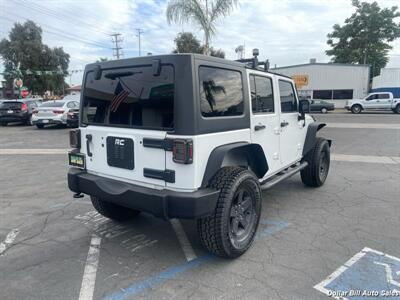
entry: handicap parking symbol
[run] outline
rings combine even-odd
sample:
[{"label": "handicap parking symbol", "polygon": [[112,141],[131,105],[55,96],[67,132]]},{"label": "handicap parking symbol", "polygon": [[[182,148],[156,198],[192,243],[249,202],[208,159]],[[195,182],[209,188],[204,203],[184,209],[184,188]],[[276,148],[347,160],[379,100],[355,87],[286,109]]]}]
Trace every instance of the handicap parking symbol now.
[{"label": "handicap parking symbol", "polygon": [[373,299],[400,299],[400,259],[396,257],[368,248],[365,248],[354,256],[342,266],[320,283],[313,287],[321,292],[336,299],[350,300]]}]

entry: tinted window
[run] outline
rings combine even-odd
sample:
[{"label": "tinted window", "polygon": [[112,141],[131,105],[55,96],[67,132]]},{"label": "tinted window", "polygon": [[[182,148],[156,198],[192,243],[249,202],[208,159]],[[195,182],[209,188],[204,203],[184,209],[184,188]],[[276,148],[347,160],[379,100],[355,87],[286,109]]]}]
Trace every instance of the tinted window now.
[{"label": "tinted window", "polygon": [[161,70],[159,75],[154,75],[152,65],[119,69],[113,69],[103,70],[100,79],[96,80],[92,71],[86,75],[83,99],[83,110],[82,120],[84,124],[108,125],[126,127],[140,127],[152,129],[164,129],[169,130],[173,128],[174,94],[174,68],[170,65],[162,65]]},{"label": "tinted window", "polygon": [[313,93],[313,98],[318,99],[326,99],[331,100],[332,98],[332,90],[314,90]]},{"label": "tinted window", "polygon": [[243,89],[241,75],[241,73],[237,71],[228,70],[209,67],[200,67],[199,70],[200,92],[200,102],[202,115],[205,117],[229,116],[242,115],[244,110]]},{"label": "tinted window", "polygon": [[261,113],[274,112],[274,102],[272,84],[272,80],[269,78],[258,76],[251,75],[250,78],[251,97],[252,101],[252,109],[253,113]]},{"label": "tinted window", "polygon": [[41,107],[61,107],[66,103],[63,101],[58,101],[56,102],[46,102],[41,105]]},{"label": "tinted window", "polygon": [[367,101],[372,100],[373,100],[377,99],[378,95],[376,94],[372,94],[374,95],[371,95],[367,98],[366,99]]},{"label": "tinted window", "polygon": [[333,99],[353,99],[353,90],[333,90]]},{"label": "tinted window", "polygon": [[389,94],[378,94],[378,99],[389,99],[390,98]]},{"label": "tinted window", "polygon": [[22,104],[21,102],[15,101],[11,101],[7,102],[0,102],[0,108],[7,109],[20,109]]},{"label": "tinted window", "polygon": [[279,81],[279,89],[280,93],[281,111],[284,112],[293,112],[297,111],[297,103],[295,95],[295,92],[292,83],[286,81],[280,80]]}]

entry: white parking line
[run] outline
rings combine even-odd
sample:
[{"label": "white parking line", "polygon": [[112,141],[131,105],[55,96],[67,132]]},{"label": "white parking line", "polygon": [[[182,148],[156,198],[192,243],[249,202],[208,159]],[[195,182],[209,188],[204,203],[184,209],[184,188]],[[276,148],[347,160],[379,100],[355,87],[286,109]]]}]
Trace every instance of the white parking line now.
[{"label": "white parking line", "polygon": [[96,236],[97,235],[92,235],[91,243],[89,249],[86,263],[83,276],[81,288],[79,298],[79,300],[92,300],[93,298],[95,284],[98,265],[99,262],[101,238]]},{"label": "white parking line", "polygon": [[182,249],[185,255],[187,261],[190,261],[196,259],[197,257],[183,228],[179,220],[177,219],[170,219],[170,222],[175,232]]},{"label": "white parking line", "polygon": [[18,229],[14,229],[8,233],[4,241],[0,243],[0,255],[2,255],[6,250],[13,242],[17,236],[19,232],[19,230]]},{"label": "white parking line", "polygon": [[55,154],[57,155],[62,154],[66,154],[71,150],[69,149],[0,149],[0,155],[34,155]]},{"label": "white parking line", "polygon": [[331,154],[331,160],[335,161],[354,162],[370,163],[387,164],[400,164],[400,157],[380,156],[355,155],[341,154]]},{"label": "white parking line", "polygon": [[400,129],[400,125],[396,124],[380,123],[328,123],[326,128],[345,128],[366,129],[387,129],[398,130]]}]

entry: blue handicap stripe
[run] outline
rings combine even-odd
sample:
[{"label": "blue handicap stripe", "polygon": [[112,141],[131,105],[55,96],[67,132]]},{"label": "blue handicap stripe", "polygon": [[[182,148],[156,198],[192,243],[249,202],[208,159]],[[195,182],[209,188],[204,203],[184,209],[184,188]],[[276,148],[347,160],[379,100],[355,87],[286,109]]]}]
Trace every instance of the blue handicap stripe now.
[{"label": "blue handicap stripe", "polygon": [[117,292],[111,295],[104,298],[104,300],[122,300],[139,293],[140,292],[157,284],[160,284],[178,275],[179,274],[195,268],[206,262],[216,259],[216,257],[210,255],[206,255],[195,259],[177,266],[169,268],[162,272],[148,278],[141,282],[132,285],[126,288],[122,292]]},{"label": "blue handicap stripe", "polygon": [[[122,300],[135,295],[157,284],[160,284],[166,281],[175,277],[180,274],[190,270],[196,268],[205,263],[217,259],[217,257],[210,255],[205,255],[184,263],[177,266],[171,267],[138,283],[135,283],[121,291],[112,294],[102,299],[107,300]],[[266,228],[259,228],[260,232],[257,234],[256,239],[272,235],[285,228],[290,224],[283,221],[271,221],[261,220],[260,223],[262,225],[266,225]]]}]

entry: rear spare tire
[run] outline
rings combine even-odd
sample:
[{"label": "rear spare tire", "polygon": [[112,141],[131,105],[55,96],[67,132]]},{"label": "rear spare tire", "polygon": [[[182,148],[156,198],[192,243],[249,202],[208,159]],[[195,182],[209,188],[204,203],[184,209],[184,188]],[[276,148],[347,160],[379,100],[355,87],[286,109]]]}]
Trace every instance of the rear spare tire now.
[{"label": "rear spare tire", "polygon": [[123,221],[131,219],[141,213],[139,212],[141,211],[131,209],[121,206],[117,205],[113,203],[102,200],[97,197],[93,196],[90,196],[91,201],[93,205],[97,212],[106,217],[117,221]]},{"label": "rear spare tire", "polygon": [[326,139],[318,137],[316,140],[315,146],[308,152],[304,158],[304,160],[308,163],[307,167],[301,170],[301,178],[303,183],[308,186],[315,187],[319,187],[323,185],[327,177],[329,171],[330,163],[330,147],[328,142]]},{"label": "rear spare tire", "polygon": [[258,178],[250,171],[246,169],[238,167],[225,167],[220,169],[210,182],[209,186],[220,190],[219,196],[215,210],[211,216],[202,218],[197,221],[198,232],[201,241],[205,248],[212,253],[220,257],[233,258],[240,256],[250,247],[255,237],[261,213],[261,202],[262,196]]}]

